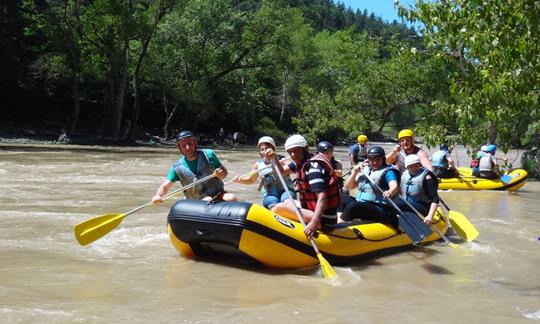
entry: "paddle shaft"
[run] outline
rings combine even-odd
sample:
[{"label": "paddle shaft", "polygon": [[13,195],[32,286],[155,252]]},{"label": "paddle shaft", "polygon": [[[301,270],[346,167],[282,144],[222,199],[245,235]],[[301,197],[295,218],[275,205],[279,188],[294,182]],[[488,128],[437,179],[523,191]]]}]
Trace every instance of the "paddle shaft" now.
[{"label": "paddle shaft", "polygon": [[[422,222],[418,219],[414,220],[411,218],[410,220],[408,217],[397,205],[390,197],[385,199],[393,206],[400,216],[398,218],[400,221],[400,227],[402,227],[413,242],[420,241],[431,233],[428,226]],[[382,193],[384,192],[366,172],[362,170],[364,177],[378,190]],[[408,230],[407,226],[411,227]],[[413,238],[417,236],[417,239]]]},{"label": "paddle shaft", "polygon": [[[191,183],[185,186],[175,190],[166,195],[162,197],[162,201],[163,200],[167,199],[179,193],[180,192],[190,189],[197,185],[210,179],[216,177],[215,173],[212,174],[207,176]],[[147,203],[131,210],[126,213],[123,214],[124,217],[140,210],[153,204],[153,202],[151,201]]]},{"label": "paddle shaft", "polygon": [[[271,166],[273,165],[269,165],[262,167],[251,171],[247,173],[240,176],[238,177],[240,178],[247,177],[259,172],[260,171],[269,168],[273,167]],[[232,178],[231,180],[228,181],[223,184],[226,185],[227,185],[233,182]]]},{"label": "paddle shaft", "polygon": [[[278,177],[291,202],[297,216],[299,220],[305,229],[306,225],[301,212],[297,206],[296,205],[294,198],[291,193],[286,184],[285,180],[283,176],[277,167],[274,160],[271,160],[272,166],[274,170],[274,172]],[[320,254],[320,252],[312,236],[311,238],[310,236],[309,240],[316,253],[316,254]]]},{"label": "paddle shaft", "polygon": [[[454,244],[441,232],[440,232],[438,228],[432,224],[430,224],[430,228],[433,230],[449,245]],[[405,199],[401,198],[399,198],[403,201],[419,216],[423,221],[424,217],[411,203],[410,203]]]}]

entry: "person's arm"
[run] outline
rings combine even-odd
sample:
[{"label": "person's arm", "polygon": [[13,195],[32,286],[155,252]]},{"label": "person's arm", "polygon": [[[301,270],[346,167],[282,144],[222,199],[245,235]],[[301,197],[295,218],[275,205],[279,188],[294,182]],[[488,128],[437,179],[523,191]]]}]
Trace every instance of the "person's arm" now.
[{"label": "person's arm", "polygon": [[323,191],[316,192],[317,200],[313,217],[312,217],[304,230],[305,235],[310,239],[316,231],[321,219],[323,213],[326,209],[327,203],[327,192]]},{"label": "person's arm", "polygon": [[423,167],[431,171],[432,171],[432,164],[430,160],[429,156],[423,149],[419,150],[417,154]]},{"label": "person's arm", "polygon": [[357,187],[358,183],[358,179],[360,170],[362,170],[362,164],[360,164],[353,167],[351,173],[344,183],[344,187],[347,189],[353,189]]},{"label": "person's arm", "polygon": [[427,224],[431,224],[434,215],[436,211],[437,207],[439,203],[439,198],[437,190],[438,190],[438,182],[436,178],[429,174],[425,177],[425,184],[424,182],[427,197],[431,201],[430,208],[427,215],[423,221]]},{"label": "person's arm", "polygon": [[163,201],[163,197],[170,189],[173,185],[173,184],[174,183],[167,179],[167,180],[164,181],[157,190],[155,194],[152,199],[152,203],[157,204],[161,203]]},{"label": "person's arm", "polygon": [[382,194],[384,198],[389,198],[394,196],[395,195],[399,192],[399,188],[398,183],[396,180],[392,180],[394,181],[389,182],[389,189],[383,192]]},{"label": "person's arm", "polygon": [[[246,177],[235,176],[232,180],[234,182],[239,184],[248,185],[252,184],[256,182],[258,177],[258,172],[256,172]],[[258,170],[258,165],[256,162],[252,170],[254,171]]]},{"label": "person's arm", "polygon": [[227,177],[228,173],[228,171],[224,165],[221,162],[213,150],[207,149],[205,149],[206,154],[210,163],[214,168],[214,172],[217,178],[221,180]]},{"label": "person's arm", "polygon": [[336,166],[334,170],[334,175],[337,177],[342,177],[343,175],[343,167],[341,162],[337,160],[336,161]]},{"label": "person's arm", "polygon": [[447,154],[446,158],[447,160],[449,169],[453,169],[455,168],[453,159],[450,156],[450,154]]},{"label": "person's arm", "polygon": [[349,149],[349,150],[348,154],[351,168],[353,168],[356,164],[356,157],[359,151],[359,147],[357,144],[353,144]]},{"label": "person's arm", "polygon": [[399,144],[396,144],[392,149],[386,156],[386,163],[389,164],[393,164],[397,159],[397,157],[401,148]]}]

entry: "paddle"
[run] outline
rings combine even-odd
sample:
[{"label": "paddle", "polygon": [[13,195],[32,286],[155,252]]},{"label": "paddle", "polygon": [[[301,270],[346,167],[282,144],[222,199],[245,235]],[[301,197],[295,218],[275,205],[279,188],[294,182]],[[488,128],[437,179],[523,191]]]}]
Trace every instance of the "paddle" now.
[{"label": "paddle", "polygon": [[[323,256],[317,246],[312,236],[309,240],[316,254],[319,261],[322,273],[325,278],[335,278],[337,275],[330,264]],[[279,169],[276,165],[275,160],[272,159],[271,162],[274,172],[278,177],[289,198],[297,216],[301,223],[304,229],[306,226],[303,217],[300,211],[296,205],[295,201]]]},{"label": "paddle", "polygon": [[[271,165],[267,165],[267,166],[262,167],[251,171],[247,173],[240,176],[238,177],[240,178],[247,177],[259,172],[259,171],[272,167]],[[228,181],[223,184],[226,185],[227,185],[233,182],[232,178],[231,180]]]},{"label": "paddle", "polygon": [[[447,245],[453,248],[459,248],[459,246],[451,242],[437,227],[432,224],[430,224],[430,228],[434,231],[445,241]],[[400,197],[400,199],[408,205],[417,215],[420,219],[424,220],[424,216],[410,203],[407,200]]]},{"label": "paddle", "polygon": [[[413,242],[414,245],[421,241],[432,233],[428,226],[419,219],[414,213],[410,212],[403,212],[395,203],[392,199],[388,198],[386,200],[395,208],[399,215],[398,217],[399,225],[405,232]],[[373,186],[382,193],[383,191],[369,176],[365,171],[363,171],[364,177],[368,179]]]},{"label": "paddle", "polygon": [[471,241],[475,239],[479,234],[477,230],[463,214],[459,212],[451,210],[445,202],[439,197],[440,202],[445,208],[448,212],[449,219],[452,226],[456,231],[463,239],[467,241]]},{"label": "paddle", "polygon": [[[84,246],[97,240],[104,236],[118,226],[125,217],[153,204],[153,202],[149,202],[123,214],[104,214],[82,222],[74,226],[74,233],[76,238],[80,245]],[[162,198],[166,199],[180,192],[191,188],[216,176],[216,174],[214,173],[189,184],[170,193]]]}]

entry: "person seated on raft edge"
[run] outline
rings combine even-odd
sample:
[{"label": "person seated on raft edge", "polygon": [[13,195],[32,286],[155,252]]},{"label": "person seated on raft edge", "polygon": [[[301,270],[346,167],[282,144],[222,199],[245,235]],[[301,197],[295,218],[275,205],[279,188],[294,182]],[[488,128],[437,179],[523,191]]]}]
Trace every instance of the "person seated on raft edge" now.
[{"label": "person seated on raft edge", "polygon": [[367,160],[367,147],[366,145],[368,141],[368,137],[364,134],[360,134],[357,138],[357,143],[351,145],[348,152],[350,164],[351,168],[352,168],[357,164],[366,160]]},{"label": "person seated on raft edge", "polygon": [[[439,203],[438,188],[438,180],[434,173],[423,167],[418,156],[413,154],[407,156],[405,160],[406,170],[401,177],[401,198],[406,200],[418,210],[425,217],[423,222],[430,225]],[[401,200],[399,200],[397,204],[401,210],[414,212],[406,203]]]},{"label": "person seated on raft edge", "polygon": [[415,154],[419,156],[422,164],[427,170],[432,170],[432,165],[428,153],[418,146],[414,145],[414,139],[412,130],[408,129],[404,129],[399,132],[397,137],[399,142],[386,157],[386,163],[391,164],[396,164],[402,174],[406,169],[404,161],[407,156],[411,154]]},{"label": "person seated on raft edge", "polygon": [[[398,169],[386,163],[384,149],[379,146],[372,146],[368,151],[368,163],[360,164],[355,167],[345,183],[345,187],[351,189],[357,187],[358,189],[355,201],[346,206],[341,216],[342,221],[351,221],[356,218],[388,224],[398,229],[398,220],[395,209],[386,203],[384,199],[389,199],[399,193],[399,181],[400,173]],[[384,191],[380,192],[366,177],[365,173]]]},{"label": "person seated on raft edge", "polygon": [[440,144],[440,150],[435,152],[432,156],[431,160],[433,169],[433,173],[439,178],[453,178],[458,177],[458,173],[455,167],[454,162],[450,155],[452,150],[450,149],[447,144]]},{"label": "person seated on raft edge", "polygon": [[228,174],[227,169],[222,164],[212,149],[198,149],[196,136],[190,130],[184,130],[179,133],[177,137],[177,148],[183,156],[170,167],[167,179],[160,185],[151,201],[156,205],[162,202],[164,196],[172,187],[175,181],[180,181],[181,185],[185,186],[199,179],[215,173],[216,177],[210,179],[184,192],[185,197],[189,199],[200,199],[210,201],[236,201],[236,197],[231,193],[224,191],[224,185],[222,181]]},{"label": "person seated on raft edge", "polygon": [[[319,153],[312,155],[309,151],[307,142],[303,136],[297,134],[289,137],[285,143],[285,149],[293,161],[286,166],[276,163],[282,174],[287,175],[294,172],[296,176],[300,203],[300,211],[306,223],[304,232],[308,238],[312,237],[319,227],[324,231],[331,231],[337,222],[337,208],[340,204],[340,198],[338,180],[334,174],[334,170],[330,162],[325,155]],[[294,207],[290,199],[285,202],[277,204],[272,210],[274,213],[292,220],[298,220]],[[268,157],[273,159],[278,162],[276,153],[267,151]]]},{"label": "person seated on raft edge", "polygon": [[[248,177],[242,177],[236,176],[231,180],[236,183],[247,185],[255,183],[260,176],[259,188],[263,196],[263,206],[268,209],[270,209],[280,202],[284,202],[289,198],[279,179],[274,173],[272,168],[268,168],[270,161],[266,155],[266,151],[275,151],[276,147],[274,139],[269,136],[263,136],[258,141],[259,152],[260,158],[255,163],[252,170],[259,170],[258,173],[254,173]],[[288,177],[284,177],[289,188],[293,187]],[[278,155],[281,164],[283,162],[284,156]]]},{"label": "person seated on raft edge", "polygon": [[499,179],[499,169],[497,161],[495,157],[496,147],[493,143],[492,145],[482,146],[481,151],[482,149],[482,155],[479,160],[478,167],[477,171],[472,174],[480,178],[493,179]]}]

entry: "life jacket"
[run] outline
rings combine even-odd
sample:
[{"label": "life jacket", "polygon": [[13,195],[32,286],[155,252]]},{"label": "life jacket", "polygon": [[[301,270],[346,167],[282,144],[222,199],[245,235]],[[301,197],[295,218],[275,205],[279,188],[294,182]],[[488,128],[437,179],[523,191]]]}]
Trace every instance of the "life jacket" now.
[{"label": "life jacket", "polygon": [[[265,196],[270,195],[279,196],[285,191],[278,177],[274,173],[272,168],[268,168],[266,164],[262,158],[257,161],[257,168],[261,170],[258,172],[260,179],[261,193]],[[288,188],[292,188],[292,184],[288,177],[285,177],[285,181],[288,187]]]},{"label": "life jacket", "polygon": [[[337,208],[341,202],[337,177],[334,174],[334,170],[329,160],[321,153],[317,153],[317,154],[306,160],[301,166],[296,168],[295,171],[297,179],[297,185],[299,193],[301,205],[304,208],[314,211],[316,206],[317,198],[316,194],[312,192],[307,178],[307,174],[312,162],[316,162],[323,166],[325,173],[325,182],[327,190],[327,204],[326,209]],[[323,217],[325,216],[323,211]]]},{"label": "life jacket", "polygon": [[439,168],[446,169],[449,167],[448,161],[447,159],[448,151],[444,150],[440,150],[435,152],[432,156],[432,166],[435,167]]},{"label": "life jacket", "polygon": [[480,158],[479,163],[479,171],[492,171],[493,169],[494,164],[492,160],[493,158],[493,156],[489,153],[484,153],[484,155]]},{"label": "life jacket", "polygon": [[[397,157],[397,166],[401,173],[405,172],[406,170],[405,163],[405,159],[408,154],[406,153],[402,150],[400,150]],[[409,154],[417,154],[421,149],[421,148],[415,145],[413,145],[413,152]]]},{"label": "life jacket", "polygon": [[436,177],[428,170],[422,167],[416,175],[412,176],[408,170],[403,173],[401,180],[401,189],[402,197],[406,199],[411,202],[417,202],[423,205],[428,205],[431,201],[426,194],[424,186],[426,176],[431,173],[434,178]]},{"label": "life jacket", "polygon": [[[358,190],[356,196],[356,201],[375,201],[380,202],[384,200],[382,193],[376,188],[373,185],[366,177],[364,174],[361,174],[358,180]],[[386,175],[389,171],[400,172],[392,166],[388,165],[385,167],[383,167],[377,170],[373,170],[368,167],[368,176],[384,191],[389,190],[389,185],[386,180]],[[399,182],[399,175],[398,173],[397,181]]]},{"label": "life jacket", "polygon": [[[183,187],[195,181],[214,173],[214,168],[210,163],[204,150],[197,150],[197,170],[195,174],[190,170],[185,157],[182,158],[174,163],[173,168],[178,176]],[[201,199],[207,196],[213,197],[224,190],[224,183],[219,179],[213,178],[197,185],[191,189],[184,191],[185,196],[190,199]]]},{"label": "life jacket", "polygon": [[357,143],[359,150],[355,157],[354,158],[356,163],[365,161],[366,160],[368,156],[367,155],[368,150],[366,146],[363,146]]}]

